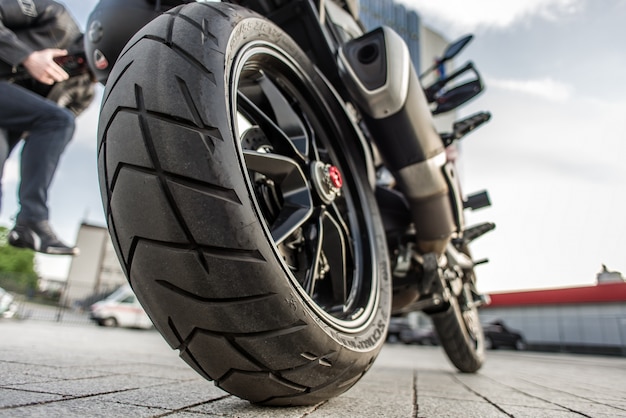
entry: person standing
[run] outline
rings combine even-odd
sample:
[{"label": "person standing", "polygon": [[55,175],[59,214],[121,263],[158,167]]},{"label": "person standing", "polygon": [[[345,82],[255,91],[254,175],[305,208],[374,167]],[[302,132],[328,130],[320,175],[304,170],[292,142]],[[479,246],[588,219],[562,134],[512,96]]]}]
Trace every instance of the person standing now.
[{"label": "person standing", "polygon": [[[59,240],[49,224],[48,191],[62,154],[73,135],[75,127],[75,114],[85,108],[94,96],[91,83],[79,83],[79,93],[71,96],[81,100],[74,113],[66,107],[72,101],[64,91],[65,85],[72,85],[76,91],[76,83],[70,83],[69,76],[65,70],[55,62],[55,58],[66,56],[70,47],[82,44],[82,34],[77,24],[63,5],[53,0],[0,0],[0,174],[11,151],[22,138],[24,142],[21,154],[20,182],[18,194],[19,208],[14,227],[9,234],[8,243],[16,247],[27,248],[47,254],[78,255],[78,248],[67,245]],[[57,102],[61,97],[65,103],[59,104],[12,80],[10,76],[20,69],[24,69],[35,83],[48,92],[54,91]]]}]

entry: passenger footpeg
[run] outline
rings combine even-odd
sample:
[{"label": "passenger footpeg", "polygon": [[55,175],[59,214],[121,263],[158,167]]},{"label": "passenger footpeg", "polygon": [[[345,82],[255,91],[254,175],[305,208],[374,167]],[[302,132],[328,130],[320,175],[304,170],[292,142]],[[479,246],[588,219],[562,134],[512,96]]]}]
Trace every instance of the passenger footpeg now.
[{"label": "passenger footpeg", "polygon": [[495,223],[489,222],[485,222],[480,224],[475,225],[468,228],[464,231],[462,241],[463,239],[463,244],[467,245],[468,244],[483,235],[495,229]]},{"label": "passenger footpeg", "polygon": [[463,209],[470,209],[475,210],[490,206],[491,206],[491,203],[489,195],[487,191],[481,191],[467,196],[463,203]]},{"label": "passenger footpeg", "polygon": [[472,131],[486,122],[490,120],[491,116],[490,112],[479,112],[464,119],[456,122],[453,126],[453,132],[441,134],[441,137],[446,147],[452,144],[455,140],[459,140]]}]

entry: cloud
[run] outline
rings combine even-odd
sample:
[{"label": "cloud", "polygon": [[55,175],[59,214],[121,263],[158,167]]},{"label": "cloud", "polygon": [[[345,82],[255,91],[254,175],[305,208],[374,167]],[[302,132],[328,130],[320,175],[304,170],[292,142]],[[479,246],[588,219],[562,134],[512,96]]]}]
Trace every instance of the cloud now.
[{"label": "cloud", "polygon": [[414,8],[424,19],[427,23],[431,23],[437,27],[445,26],[448,32],[460,33],[469,31],[474,32],[480,29],[494,28],[499,29],[506,28],[527,18],[535,16],[548,20],[555,20],[564,15],[570,15],[580,11],[584,0],[476,0],[472,1],[462,0],[400,0],[408,6]]},{"label": "cloud", "polygon": [[571,98],[573,89],[570,85],[548,78],[525,80],[501,79],[488,79],[487,84],[491,87],[521,93],[538,97],[552,101],[562,102]]}]

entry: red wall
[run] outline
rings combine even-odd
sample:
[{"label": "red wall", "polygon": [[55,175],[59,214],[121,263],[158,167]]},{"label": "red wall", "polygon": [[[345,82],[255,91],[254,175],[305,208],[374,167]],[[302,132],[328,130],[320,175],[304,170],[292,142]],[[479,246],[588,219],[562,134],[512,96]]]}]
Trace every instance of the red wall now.
[{"label": "red wall", "polygon": [[606,283],[593,286],[551,289],[502,293],[493,293],[489,295],[491,298],[491,304],[485,307],[525,306],[532,305],[578,304],[590,303],[617,302],[626,302],[626,282],[619,282],[617,283]]}]

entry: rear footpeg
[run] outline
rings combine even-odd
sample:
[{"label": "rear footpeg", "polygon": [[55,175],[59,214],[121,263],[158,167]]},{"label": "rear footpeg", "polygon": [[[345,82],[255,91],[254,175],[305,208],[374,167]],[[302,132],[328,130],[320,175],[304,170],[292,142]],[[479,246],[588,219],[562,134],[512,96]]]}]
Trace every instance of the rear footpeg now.
[{"label": "rear footpeg", "polygon": [[486,122],[490,120],[491,116],[490,112],[479,112],[453,124],[453,132],[442,134],[441,137],[446,147],[452,144],[455,140],[459,140],[472,131]]},{"label": "rear footpeg", "polygon": [[495,223],[489,222],[483,222],[485,223],[478,224],[470,227],[465,230],[463,236],[462,241],[463,239],[463,244],[468,244],[488,232],[492,231],[496,227]]},{"label": "rear footpeg", "polygon": [[487,191],[481,191],[467,196],[466,200],[463,203],[463,208],[468,209],[475,210],[490,206],[491,206],[491,202]]},{"label": "rear footpeg", "polygon": [[472,292],[473,305],[477,307],[486,306],[490,304],[491,303],[491,299],[489,295],[488,294],[484,294],[478,293],[476,290],[472,290],[471,294]]}]

